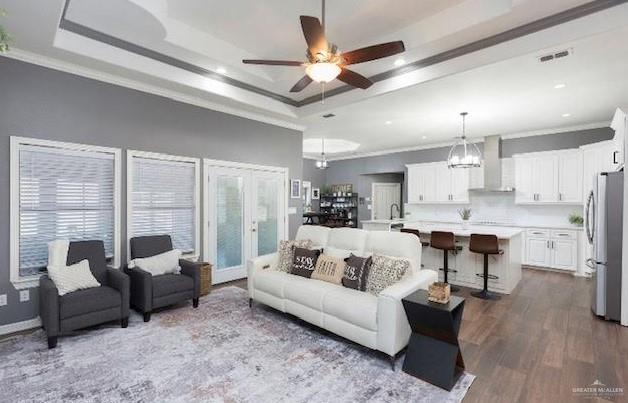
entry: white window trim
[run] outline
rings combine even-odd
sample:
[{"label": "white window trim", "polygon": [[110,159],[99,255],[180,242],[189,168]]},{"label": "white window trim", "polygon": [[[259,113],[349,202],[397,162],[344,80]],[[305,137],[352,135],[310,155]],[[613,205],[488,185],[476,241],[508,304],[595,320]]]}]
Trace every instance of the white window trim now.
[{"label": "white window trim", "polygon": [[134,157],[143,158],[147,158],[164,161],[185,162],[189,162],[194,163],[195,171],[195,193],[194,197],[195,203],[195,221],[194,225],[195,231],[195,244],[193,253],[184,255],[185,258],[197,261],[201,254],[200,213],[202,207],[200,202],[201,186],[201,177],[200,173],[201,159],[197,158],[171,155],[167,154],[151,152],[135,150],[127,150],[127,246],[127,262],[130,262],[130,239],[134,236],[132,227],[133,201],[132,197],[133,171],[133,164],[132,162]]},{"label": "white window trim", "polygon": [[289,168],[238,162],[220,160],[205,158],[203,160],[203,206],[204,224],[203,257],[204,261],[211,261],[210,248],[211,237],[209,233],[208,226],[209,208],[210,198],[208,186],[209,178],[209,172],[211,167],[233,168],[239,168],[278,173],[283,174],[284,180],[283,186],[284,190],[284,238],[289,239],[289,208],[290,197],[289,174]]},{"label": "white window trim", "polygon": [[121,240],[120,234],[121,224],[121,149],[115,148],[73,143],[14,136],[10,136],[10,281],[17,290],[38,287],[40,275],[26,276],[20,276],[19,271],[19,202],[20,198],[19,191],[19,152],[22,146],[40,146],[66,150],[96,152],[112,154],[114,158],[114,238],[113,245],[114,249],[113,268],[120,268]]}]

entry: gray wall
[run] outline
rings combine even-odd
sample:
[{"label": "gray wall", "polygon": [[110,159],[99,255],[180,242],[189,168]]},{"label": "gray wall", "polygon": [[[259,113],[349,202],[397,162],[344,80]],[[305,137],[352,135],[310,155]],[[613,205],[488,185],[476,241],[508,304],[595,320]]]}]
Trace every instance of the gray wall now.
[{"label": "gray wall", "polygon": [[[326,170],[317,169],[315,165],[316,161],[311,159],[303,158],[303,181],[310,181],[312,185],[312,188],[317,188],[321,189],[326,183]],[[320,202],[320,200],[312,200],[312,207],[314,211],[318,211]]]},{"label": "gray wall", "polygon": [[[373,174],[406,173],[405,164],[445,161],[448,155],[449,147],[436,148],[402,152],[377,156],[359,158],[335,161],[331,161],[326,173],[327,184],[352,183],[357,186],[360,196],[370,196],[371,191],[370,184],[375,180],[369,179]],[[502,158],[508,158],[517,153],[521,153],[576,148],[583,145],[611,139],[614,133],[610,128],[595,129],[510,139],[502,140]],[[370,211],[366,211],[366,206],[360,206],[359,216],[361,220],[370,219]],[[407,202],[407,184],[404,183],[404,201]],[[478,144],[482,152],[482,144]]]},{"label": "gray wall", "polygon": [[[181,103],[168,99],[0,57],[0,226],[2,233],[0,240],[0,294],[7,293],[8,305],[0,308],[0,325],[30,319],[37,315],[37,290],[31,289],[31,301],[20,303],[17,293],[9,281],[9,136],[21,136],[139,150],[169,153],[179,155],[288,167],[292,178],[302,178],[302,133]],[[126,245],[126,169],[123,157],[122,194],[122,246]],[[290,215],[290,232],[292,237],[301,223],[301,201],[290,199],[290,206],[298,208],[298,215]]]}]

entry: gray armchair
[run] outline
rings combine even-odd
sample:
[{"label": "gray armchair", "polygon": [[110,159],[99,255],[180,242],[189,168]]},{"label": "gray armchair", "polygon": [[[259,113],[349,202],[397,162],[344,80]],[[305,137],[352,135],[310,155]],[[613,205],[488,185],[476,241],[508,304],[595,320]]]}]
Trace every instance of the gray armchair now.
[{"label": "gray armchair", "polygon": [[79,290],[60,296],[54,283],[46,274],[41,277],[39,283],[39,296],[40,314],[47,337],[49,349],[56,347],[58,336],[71,331],[119,319],[124,329],[128,326],[130,292],[130,278],[120,270],[107,268],[104,245],[102,241],[81,241],[70,242],[67,259],[67,265],[71,265],[85,259],[89,261],[90,269],[95,278],[101,283],[101,287]]},{"label": "gray armchair", "polygon": [[[181,274],[167,274],[154,276],[138,267],[124,269],[131,279],[131,297],[130,302],[132,307],[143,314],[145,323],[151,320],[151,312],[156,309],[192,299],[194,308],[198,307],[200,292],[200,273],[202,263],[180,259]],[[130,247],[131,259],[151,257],[169,251],[173,249],[170,235],[134,237],[130,241]]]}]

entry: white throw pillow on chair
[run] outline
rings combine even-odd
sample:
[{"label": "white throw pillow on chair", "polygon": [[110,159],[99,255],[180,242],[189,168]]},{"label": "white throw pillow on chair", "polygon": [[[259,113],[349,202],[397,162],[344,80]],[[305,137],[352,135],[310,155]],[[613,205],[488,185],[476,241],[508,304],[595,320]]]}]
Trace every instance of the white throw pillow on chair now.
[{"label": "white throw pillow on chair", "polygon": [[90,270],[89,261],[85,259],[77,263],[69,266],[49,265],[47,268],[49,276],[54,283],[58,290],[58,294],[61,296],[71,292],[83,289],[93,288],[101,286]]},{"label": "white throw pillow on chair", "polygon": [[129,262],[128,267],[132,269],[136,267],[148,272],[153,276],[173,273],[174,274],[179,274],[180,272],[179,260],[182,254],[181,250],[175,249],[151,257],[134,259]]}]

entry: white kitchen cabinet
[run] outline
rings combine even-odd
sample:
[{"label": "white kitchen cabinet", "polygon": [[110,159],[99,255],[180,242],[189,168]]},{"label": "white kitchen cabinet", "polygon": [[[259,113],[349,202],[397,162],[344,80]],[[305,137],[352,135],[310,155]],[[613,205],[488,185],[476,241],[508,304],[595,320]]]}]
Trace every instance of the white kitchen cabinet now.
[{"label": "white kitchen cabinet", "polygon": [[408,165],[408,202],[415,204],[468,203],[469,173],[468,169],[449,169],[445,161],[436,163],[416,164]]},{"label": "white kitchen cabinet", "polygon": [[625,160],[624,151],[624,144],[626,135],[628,135],[628,107],[617,108],[611,123],[611,127],[615,132],[612,142],[613,144],[613,155],[612,153],[613,165],[616,167],[623,165]]},{"label": "white kitchen cabinet", "polygon": [[558,157],[558,198],[559,202],[576,203],[582,203],[582,152],[571,152],[569,153],[561,153]]},{"label": "white kitchen cabinet", "polygon": [[530,265],[544,267],[550,267],[551,263],[551,257],[549,245],[549,239],[543,238],[529,238],[529,236],[526,240],[526,263]]},{"label": "white kitchen cabinet", "polygon": [[520,204],[582,204],[581,190],[582,186],[582,158],[580,150],[568,150],[515,155],[515,203]]},{"label": "white kitchen cabinet", "polygon": [[526,231],[526,235],[524,259],[524,263],[533,266],[544,267],[562,270],[576,271],[578,263],[578,233],[574,230],[558,230],[533,228]]}]

